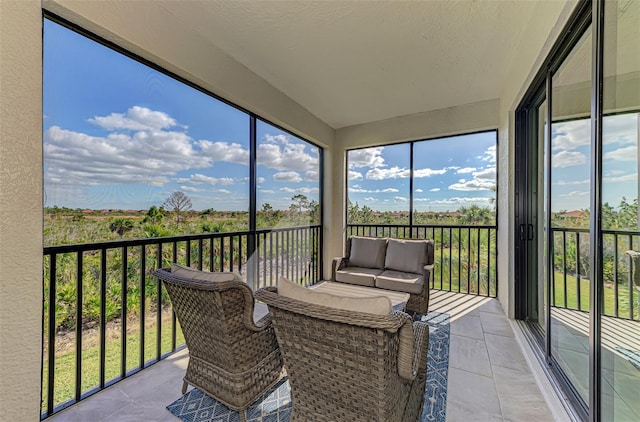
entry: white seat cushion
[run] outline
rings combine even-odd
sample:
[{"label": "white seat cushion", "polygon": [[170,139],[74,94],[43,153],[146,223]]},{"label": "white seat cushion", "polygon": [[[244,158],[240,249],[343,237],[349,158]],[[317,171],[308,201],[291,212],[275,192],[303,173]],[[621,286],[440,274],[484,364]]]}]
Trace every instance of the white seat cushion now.
[{"label": "white seat cushion", "polygon": [[411,240],[389,239],[386,255],[385,264],[385,269],[411,273],[422,274],[423,268],[427,263],[427,240]]},{"label": "white seat cushion", "polygon": [[375,277],[383,272],[383,269],[373,268],[352,267],[350,266],[342,269],[343,270],[336,271],[336,281],[370,287],[375,287]]},{"label": "white seat cushion", "polygon": [[340,296],[332,294],[320,292],[297,285],[290,281],[284,277],[280,277],[278,285],[278,294],[282,296],[312,304],[328,307],[336,309],[380,315],[386,315],[390,313],[392,309],[391,301],[386,297],[382,296],[357,298]]},{"label": "white seat cushion", "polygon": [[376,287],[379,288],[416,294],[420,294],[423,289],[423,276],[418,274],[388,270],[383,272],[383,273],[376,277]]}]

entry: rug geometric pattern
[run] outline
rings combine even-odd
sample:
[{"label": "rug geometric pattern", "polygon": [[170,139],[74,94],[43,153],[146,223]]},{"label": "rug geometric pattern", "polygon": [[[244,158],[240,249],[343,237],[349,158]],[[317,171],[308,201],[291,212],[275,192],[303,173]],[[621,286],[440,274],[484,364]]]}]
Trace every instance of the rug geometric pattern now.
[{"label": "rug geometric pattern", "polygon": [[[425,315],[416,315],[413,320],[421,320],[429,323],[429,348],[427,356],[427,364],[428,368],[425,392],[424,409],[420,420],[424,422],[444,422],[446,414],[446,393],[448,372],[449,338],[449,315],[433,311]],[[239,413],[230,409],[194,387],[179,399],[167,406],[167,410],[185,422],[240,422]],[[289,422],[292,405],[288,380],[286,376],[273,387],[253,403],[247,410],[247,422]]]},{"label": "rug geometric pattern", "polygon": [[425,389],[425,398],[422,415],[420,420],[423,422],[444,422],[446,419],[446,402],[449,358],[450,320],[449,314],[432,311],[425,315],[418,315],[413,319],[424,321],[429,324],[429,342],[427,366],[427,377]]}]

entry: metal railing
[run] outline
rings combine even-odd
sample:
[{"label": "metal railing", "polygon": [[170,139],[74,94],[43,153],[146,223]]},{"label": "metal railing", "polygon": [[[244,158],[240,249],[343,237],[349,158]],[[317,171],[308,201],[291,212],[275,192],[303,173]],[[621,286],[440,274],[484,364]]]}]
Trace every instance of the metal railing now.
[{"label": "metal railing", "polygon": [[156,269],[177,263],[211,271],[234,271],[239,273],[252,288],[276,285],[278,277],[282,275],[302,285],[312,284],[322,278],[322,253],[321,226],[271,229],[252,232],[214,233],[170,237],[45,247],[43,251],[44,268],[43,373],[42,377],[43,403],[41,417],[45,418],[159,361],[182,347],[183,338],[164,287],[149,274]]},{"label": "metal railing", "polygon": [[[552,294],[551,299],[551,306],[577,310],[589,311],[590,306],[589,229],[561,228],[554,227],[551,231],[554,240],[551,246],[551,252],[554,258],[554,269],[550,282]],[[632,268],[630,258],[625,251],[634,249],[638,250],[640,243],[640,232],[633,231],[603,230],[603,285],[604,315],[633,320],[640,320],[640,310],[638,301],[640,294],[634,287],[632,277]]]},{"label": "metal railing", "polygon": [[497,297],[497,227],[486,225],[452,225],[448,226],[434,225],[399,225],[347,224],[347,236],[355,235],[380,237],[427,239],[433,239],[435,243],[434,270],[431,279],[431,288],[492,297]]}]

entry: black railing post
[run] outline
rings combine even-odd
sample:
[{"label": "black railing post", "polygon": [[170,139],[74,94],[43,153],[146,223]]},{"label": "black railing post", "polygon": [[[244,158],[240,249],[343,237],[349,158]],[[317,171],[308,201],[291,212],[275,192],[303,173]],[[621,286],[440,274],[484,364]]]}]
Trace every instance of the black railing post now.
[{"label": "black railing post", "polygon": [[[159,361],[161,358],[161,343],[162,321],[162,283],[159,278],[156,278],[157,297],[156,298],[156,359]],[[157,260],[156,269],[162,268],[162,243],[157,244]],[[199,239],[199,245],[202,246],[202,239]],[[199,265],[201,270],[202,261],[201,259]]]},{"label": "black railing post", "polygon": [[145,323],[146,317],[145,313],[146,291],[146,246],[141,244],[140,269],[139,287],[140,293],[140,333],[139,356],[139,368],[143,370],[145,358],[144,354],[145,348]]},{"label": "black railing post", "polygon": [[81,390],[82,378],[82,349],[83,307],[83,252],[78,252],[77,256],[76,293],[76,308],[75,312],[76,326],[76,350],[75,363],[76,367],[75,380],[75,400],[78,401],[81,399],[82,388]]},{"label": "black railing post", "polygon": [[125,245],[121,250],[122,257],[121,288],[122,299],[121,312],[121,354],[121,363],[120,374],[122,378],[125,378],[127,372],[126,367],[127,345],[127,320],[128,308],[127,304],[128,292],[128,249]]},{"label": "black railing post", "polygon": [[48,384],[47,389],[47,415],[53,414],[54,405],[55,381],[55,349],[56,327],[56,279],[57,275],[56,272],[57,254],[53,253],[50,255],[49,276],[48,331],[48,369],[47,380]]},{"label": "black railing post", "polygon": [[101,248],[101,267],[100,290],[100,346],[99,385],[100,389],[104,388],[105,384],[106,347],[106,321],[107,277],[107,252],[105,248]]}]

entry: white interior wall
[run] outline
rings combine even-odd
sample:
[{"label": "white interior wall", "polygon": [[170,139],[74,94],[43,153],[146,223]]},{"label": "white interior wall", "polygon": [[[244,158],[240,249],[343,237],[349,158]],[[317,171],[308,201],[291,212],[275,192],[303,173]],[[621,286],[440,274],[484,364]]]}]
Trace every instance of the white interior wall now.
[{"label": "white interior wall", "polygon": [[4,1],[0,2],[0,421],[40,420],[40,389],[42,338],[42,211],[42,64],[41,15],[40,0]]}]

